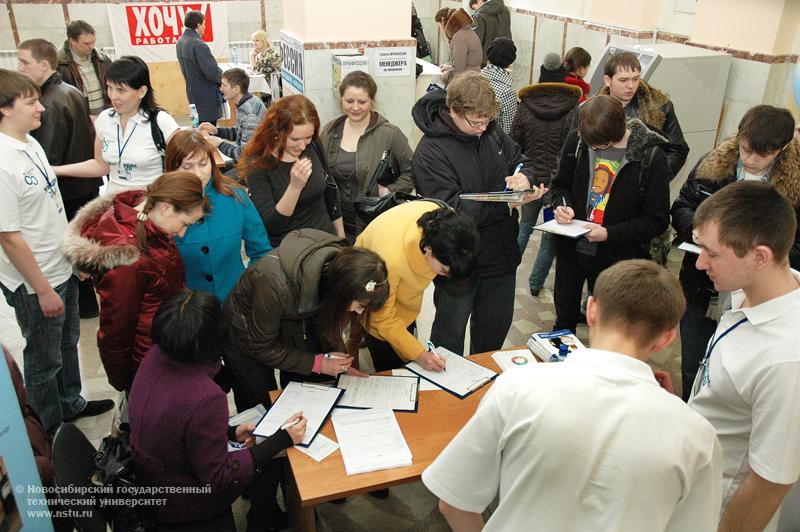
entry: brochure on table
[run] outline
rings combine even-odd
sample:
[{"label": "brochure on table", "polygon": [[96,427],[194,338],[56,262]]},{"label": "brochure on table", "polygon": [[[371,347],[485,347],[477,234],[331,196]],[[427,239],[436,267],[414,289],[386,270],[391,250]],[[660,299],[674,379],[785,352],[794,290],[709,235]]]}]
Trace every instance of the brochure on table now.
[{"label": "brochure on table", "polygon": [[531,351],[527,349],[516,349],[518,350],[502,351],[496,352],[491,355],[502,371],[506,371],[512,369],[530,367],[536,364],[538,361]]}]

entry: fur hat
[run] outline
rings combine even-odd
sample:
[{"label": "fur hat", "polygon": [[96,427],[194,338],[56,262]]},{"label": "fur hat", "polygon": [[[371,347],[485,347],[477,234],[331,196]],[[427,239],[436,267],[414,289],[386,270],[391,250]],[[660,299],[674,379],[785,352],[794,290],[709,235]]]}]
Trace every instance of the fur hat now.
[{"label": "fur hat", "polygon": [[505,37],[498,37],[491,42],[488,47],[486,53],[487,60],[493,64],[501,68],[506,68],[514,62],[516,58],[516,47],[512,39]]},{"label": "fur hat", "polygon": [[550,53],[545,56],[543,63],[540,68],[539,82],[558,82],[563,83],[566,75],[566,70],[563,65],[561,58],[557,53]]}]

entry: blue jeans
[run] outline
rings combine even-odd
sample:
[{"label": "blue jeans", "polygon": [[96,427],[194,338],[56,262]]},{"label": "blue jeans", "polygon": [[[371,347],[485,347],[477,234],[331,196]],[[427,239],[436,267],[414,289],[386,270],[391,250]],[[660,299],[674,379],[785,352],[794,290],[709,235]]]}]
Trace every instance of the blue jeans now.
[{"label": "blue jeans", "polygon": [[684,401],[688,401],[699,366],[704,356],[709,341],[716,329],[718,322],[706,317],[706,308],[689,304],[680,322],[681,354],[682,384],[683,384],[682,397]]},{"label": "blue jeans", "polygon": [[[555,257],[555,251],[553,245],[553,235],[543,231],[538,253],[533,266],[529,279],[529,285],[530,289],[541,289],[548,275]],[[540,199],[521,206],[521,218],[519,224],[518,243],[521,255],[523,254],[528,245],[530,237],[533,232],[533,228],[536,224],[540,212],[544,204],[542,199]]]},{"label": "blue jeans", "polygon": [[531,235],[535,226],[544,203],[542,199],[538,199],[523,205],[520,208],[521,214],[519,223],[518,242],[520,254],[524,254],[525,248],[526,250]]},{"label": "blue jeans", "polygon": [[69,280],[54,288],[64,303],[64,312],[61,316],[48,318],[43,315],[36,294],[28,294],[23,283],[13,292],[0,283],[6,301],[14,309],[16,318],[26,343],[23,353],[24,379],[28,404],[39,414],[46,432],[53,434],[65,417],[72,416],[85,409],[86,401],[81,395],[81,382],[77,347],[80,333],[80,323],[78,303],[78,279],[73,275]]}]

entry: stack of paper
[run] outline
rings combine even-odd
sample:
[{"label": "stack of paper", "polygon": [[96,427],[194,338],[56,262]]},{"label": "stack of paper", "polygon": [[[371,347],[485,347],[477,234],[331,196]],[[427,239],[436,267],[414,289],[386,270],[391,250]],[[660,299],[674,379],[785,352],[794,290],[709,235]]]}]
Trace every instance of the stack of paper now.
[{"label": "stack of paper", "polygon": [[[423,379],[419,379],[419,392],[432,391],[437,391],[441,389],[430,381]],[[390,370],[393,376],[402,376],[413,377],[420,378],[416,374],[404,368]]]},{"label": "stack of paper", "polygon": [[410,450],[396,420],[394,412],[388,409],[349,410],[337,409],[331,417],[341,451],[346,473],[350,475],[412,465],[412,456]]},{"label": "stack of paper", "polygon": [[534,229],[543,231],[575,239],[579,238],[591,231],[583,226],[588,222],[574,219],[568,224],[560,224],[554,219],[534,227]]},{"label": "stack of paper", "polygon": [[303,441],[298,445],[307,446],[311,443],[330,413],[343,391],[337,388],[306,383],[290,382],[263,418],[259,421],[253,435],[267,437],[273,434],[296,412],[302,412],[307,419],[307,427]]},{"label": "stack of paper", "polygon": [[536,359],[528,349],[521,349],[519,350],[502,351],[493,353],[492,357],[501,369],[503,371],[516,368],[529,367],[537,363]]},{"label": "stack of paper", "polygon": [[307,447],[295,447],[296,450],[307,455],[319,463],[340,447],[336,442],[328,438],[322,434],[318,434],[311,444]]},{"label": "stack of paper", "polygon": [[576,336],[568,329],[557,330],[557,331],[538,333],[534,333],[529,339],[527,343],[528,348],[541,360],[545,362],[556,361],[561,361],[564,357],[559,357],[559,349],[562,344],[568,346],[568,354],[578,349],[584,348],[584,346]]},{"label": "stack of paper", "polygon": [[414,361],[407,363],[406,368],[440,387],[462,399],[492,380],[497,376],[496,372],[477,364],[442,347],[437,347],[434,352],[445,360],[447,370],[440,372],[427,370]]},{"label": "stack of paper", "polygon": [[345,392],[337,404],[337,407],[363,408],[388,408],[400,411],[417,411],[418,389],[420,380],[418,376],[387,376],[371,375],[365,378],[341,374],[337,380],[336,386]]}]

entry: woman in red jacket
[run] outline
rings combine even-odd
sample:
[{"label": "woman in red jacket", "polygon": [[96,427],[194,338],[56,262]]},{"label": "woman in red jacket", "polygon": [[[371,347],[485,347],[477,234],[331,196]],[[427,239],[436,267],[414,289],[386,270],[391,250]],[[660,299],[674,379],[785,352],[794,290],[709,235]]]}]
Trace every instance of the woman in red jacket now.
[{"label": "woman in red jacket", "polygon": [[[208,201],[203,192],[202,184],[193,173],[178,171],[164,174],[143,190],[134,190],[95,199],[80,210],[69,226],[64,243],[65,254],[77,270],[92,274],[100,300],[99,328],[97,337],[99,353],[110,384],[119,391],[129,391],[138,366],[151,345],[151,324],[153,315],[162,301],[185,286],[185,273],[183,263],[173,238],[184,234],[188,226],[197,222],[208,210]],[[126,422],[125,407],[121,405],[119,422]]]}]

